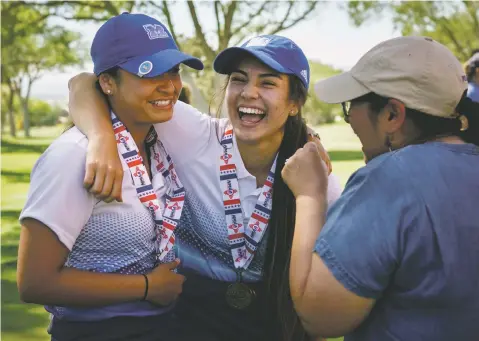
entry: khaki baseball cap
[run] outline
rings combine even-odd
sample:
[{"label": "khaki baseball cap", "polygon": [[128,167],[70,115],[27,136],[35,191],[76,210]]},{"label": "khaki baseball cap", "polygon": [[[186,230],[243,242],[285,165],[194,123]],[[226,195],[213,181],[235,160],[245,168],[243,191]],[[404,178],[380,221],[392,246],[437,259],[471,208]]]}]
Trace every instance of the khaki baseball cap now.
[{"label": "khaki baseball cap", "polygon": [[455,109],[467,87],[467,80],[462,65],[448,48],[428,37],[410,36],[391,39],[378,44],[366,53],[351,70],[316,83],[315,91],[319,99],[328,103],[340,103],[350,101],[371,92],[375,93],[384,97],[394,98],[404,103],[406,107],[439,117],[456,117]]}]

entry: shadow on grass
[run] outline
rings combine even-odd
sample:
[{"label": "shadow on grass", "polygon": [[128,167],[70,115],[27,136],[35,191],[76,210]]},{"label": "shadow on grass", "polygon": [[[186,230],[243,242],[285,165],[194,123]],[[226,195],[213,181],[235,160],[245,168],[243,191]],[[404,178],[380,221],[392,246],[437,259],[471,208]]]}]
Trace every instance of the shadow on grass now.
[{"label": "shadow on grass", "polygon": [[18,219],[19,216],[21,211],[19,210],[2,210],[1,213],[1,218],[3,219],[14,220],[14,221]]},{"label": "shadow on grass", "polygon": [[49,317],[42,306],[31,304],[26,304],[21,302],[19,296],[16,283],[16,273],[19,237],[21,229],[18,220],[20,210],[8,210],[1,212],[2,216],[1,265],[1,292],[2,340],[10,340],[12,341],[23,340],[27,341],[48,340],[48,335],[46,331],[49,323]]},{"label": "shadow on grass", "polygon": [[1,170],[1,176],[7,180],[8,182],[19,183],[29,183],[30,181],[30,172],[18,172],[3,170]]},{"label": "shadow on grass", "polygon": [[[24,143],[19,143],[6,140],[2,140],[1,143],[1,152],[4,153],[43,153],[49,145],[50,144],[36,144],[36,145]],[[28,140],[24,141],[28,142]]]},{"label": "shadow on grass", "polygon": [[[17,340],[23,339],[23,337],[30,339],[32,338],[37,339],[42,334],[47,335],[46,330],[48,326],[49,320],[48,314],[40,306],[31,304],[26,304],[20,301],[14,274],[12,276],[11,271],[2,271],[1,289],[2,297],[2,304],[1,308],[2,320],[2,340],[6,335],[4,334],[19,335],[16,337],[9,337],[10,340],[16,339]],[[36,330],[44,330],[44,332],[39,334]]]},{"label": "shadow on grass", "polygon": [[328,150],[328,153],[332,161],[349,161],[360,160],[364,160],[364,156],[362,152],[363,151],[353,150]]},{"label": "shadow on grass", "polygon": [[10,211],[1,211],[2,217],[1,251],[1,257],[2,271],[7,269],[11,269],[15,270],[16,266],[18,251],[18,246],[21,228],[18,219],[20,212],[19,210],[14,210]]}]

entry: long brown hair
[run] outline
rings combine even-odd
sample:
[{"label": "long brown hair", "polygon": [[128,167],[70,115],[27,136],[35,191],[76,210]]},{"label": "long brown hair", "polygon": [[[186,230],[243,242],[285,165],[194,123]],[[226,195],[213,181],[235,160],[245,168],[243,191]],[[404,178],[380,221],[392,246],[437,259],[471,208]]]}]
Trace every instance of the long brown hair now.
[{"label": "long brown hair", "polygon": [[[291,116],[286,120],[284,137],[279,149],[273,194],[272,212],[269,224],[269,236],[265,261],[265,281],[266,291],[269,295],[269,305],[272,312],[277,318],[273,321],[272,330],[277,332],[277,340],[292,341],[310,340],[305,331],[294,308],[290,292],[289,277],[289,269],[292,244],[295,227],[295,209],[296,205],[294,196],[282,179],[281,174],[285,161],[295,153],[297,149],[303,147],[307,141],[307,127],[302,117],[301,108],[296,116]],[[299,79],[295,76],[289,75],[289,95],[291,100],[297,101],[300,108],[306,102],[307,90]]]},{"label": "long brown hair", "polygon": [[[295,227],[295,198],[281,177],[281,172],[284,166],[285,160],[293,155],[297,149],[303,147],[307,141],[307,127],[302,117],[301,108],[305,104],[307,97],[307,90],[298,77],[289,74],[289,99],[294,101],[298,104],[299,110],[298,114],[294,116],[289,116],[285,124],[284,136],[278,152],[277,164],[273,192],[272,211],[268,227],[269,231],[267,243],[267,248],[264,265],[264,284],[267,297],[267,313],[274,316],[269,327],[274,336],[274,340],[283,341],[307,341],[309,337],[304,329],[294,308],[290,292],[289,279],[289,269],[292,244]],[[221,116],[221,108],[224,102],[226,88],[230,77],[228,76],[225,83],[220,92],[221,96],[218,106],[217,116]]]}]

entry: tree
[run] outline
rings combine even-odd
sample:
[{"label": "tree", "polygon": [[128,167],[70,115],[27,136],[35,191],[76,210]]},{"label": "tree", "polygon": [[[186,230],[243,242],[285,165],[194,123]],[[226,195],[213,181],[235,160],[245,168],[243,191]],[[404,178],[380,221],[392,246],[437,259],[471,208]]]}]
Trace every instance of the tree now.
[{"label": "tree", "polygon": [[[102,22],[113,16],[126,11],[132,12],[138,10],[160,17],[168,26],[176,42],[181,49],[202,59],[206,67],[204,71],[190,71],[185,68],[181,71],[185,81],[189,81],[191,86],[196,105],[203,111],[207,111],[207,104],[203,97],[210,98],[219,84],[221,78],[212,71],[212,63],[218,52],[229,46],[237,44],[250,36],[261,34],[274,34],[289,28],[306,19],[313,13],[317,6],[317,1],[286,1],[282,2],[270,1],[215,1],[199,2],[189,1],[185,2],[169,1],[136,1],[20,1],[8,3],[7,8],[10,12],[21,11],[27,7],[34,15],[29,16],[23,15],[19,21],[13,14],[13,20],[7,20],[10,25],[14,22],[16,26],[16,31],[28,36],[29,30],[33,27],[48,28],[47,19],[51,17],[58,17],[66,19]],[[179,34],[175,28],[185,19],[185,12],[193,25],[194,29],[194,37],[189,37]],[[200,14],[209,12],[214,19],[212,29],[208,27],[211,23],[205,21]],[[4,29],[2,24],[2,43]],[[5,23],[4,15],[2,11],[2,19]],[[27,21],[27,17],[33,18]]]},{"label": "tree", "polygon": [[26,137],[30,137],[30,123],[29,102],[31,88],[34,82],[39,79],[44,71],[51,70],[60,70],[67,66],[81,63],[83,57],[82,48],[78,45],[79,35],[67,30],[60,26],[54,26],[48,25],[46,20],[51,13],[44,9],[38,8],[36,3],[28,3],[19,5],[18,3],[8,3],[3,7],[2,16],[3,21],[2,30],[2,84],[6,84],[9,89],[7,108],[9,114],[10,130],[12,136],[16,135],[15,120],[13,109],[14,97],[18,96],[22,104],[23,116],[23,125]]},{"label": "tree", "polygon": [[[164,1],[147,1],[140,7],[154,14],[159,13],[165,21],[178,45],[183,50],[201,59],[205,65],[205,71],[190,71],[183,70],[183,74],[190,73],[194,75],[195,83],[201,87],[203,96],[211,98],[215,90],[219,88],[222,78],[211,71],[213,62],[218,53],[229,46],[236,45],[249,37],[260,34],[274,34],[292,27],[310,16],[317,7],[318,2],[312,1],[285,1],[281,2],[273,1],[215,1],[201,2],[187,1],[187,3],[162,0]],[[178,34],[175,28],[185,16],[186,12],[194,27],[194,37],[185,37]],[[210,13],[214,20],[213,29],[206,29],[209,23],[202,21],[200,13]],[[192,92],[196,91],[193,83]],[[199,106],[203,112],[206,108]],[[194,95],[195,101],[199,98]]]},{"label": "tree", "polygon": [[16,78],[21,64],[17,57],[22,55],[19,49],[22,45],[20,41],[35,32],[42,33],[46,26],[46,18],[48,17],[36,10],[31,6],[24,6],[19,2],[4,2],[2,5],[2,21],[1,32],[2,44],[1,53],[2,57],[1,72],[1,83],[6,85],[9,90],[7,95],[6,108],[2,108],[2,111],[7,110],[8,114],[11,136],[16,136],[16,128],[14,112],[14,105],[15,95],[18,91],[21,85]]},{"label": "tree", "polygon": [[442,43],[451,49],[460,60],[465,61],[469,58],[473,50],[479,47],[479,2],[473,1],[401,1],[381,2],[357,1],[347,3],[347,10],[354,23],[358,26],[369,20],[383,13],[391,14],[396,28],[401,30],[403,35],[426,35]]}]

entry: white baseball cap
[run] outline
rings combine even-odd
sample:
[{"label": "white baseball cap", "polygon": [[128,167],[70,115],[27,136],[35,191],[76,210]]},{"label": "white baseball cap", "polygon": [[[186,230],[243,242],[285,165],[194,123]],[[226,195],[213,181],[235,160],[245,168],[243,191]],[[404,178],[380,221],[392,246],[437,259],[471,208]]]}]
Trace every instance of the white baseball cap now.
[{"label": "white baseball cap", "polygon": [[456,117],[455,109],[467,87],[467,79],[461,64],[448,48],[428,37],[410,36],[391,39],[378,44],[366,53],[350,71],[316,82],[315,91],[319,99],[328,103],[340,103],[350,101],[366,94],[372,92],[384,97],[394,98],[404,103],[406,107],[439,117]]}]

